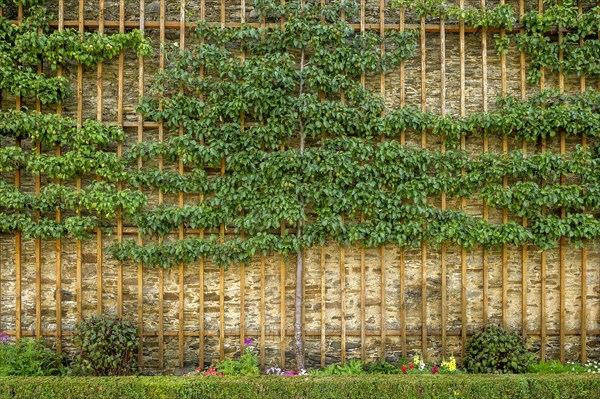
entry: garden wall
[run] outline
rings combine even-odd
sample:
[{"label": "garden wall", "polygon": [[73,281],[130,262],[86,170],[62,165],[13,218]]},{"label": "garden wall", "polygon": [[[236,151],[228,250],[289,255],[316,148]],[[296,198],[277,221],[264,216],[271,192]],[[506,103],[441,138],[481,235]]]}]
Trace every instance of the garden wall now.
[{"label": "garden wall", "polygon": [[[564,241],[554,249],[540,253],[535,247],[510,247],[485,253],[480,247],[465,252],[455,246],[402,251],[394,246],[375,248],[342,247],[332,243],[305,253],[304,310],[304,339],[309,366],[317,366],[352,358],[396,360],[419,351],[433,358],[460,353],[466,338],[486,324],[502,324],[523,334],[540,357],[570,360],[600,359],[600,241],[589,242],[583,249]],[[82,243],[71,239],[22,241],[14,235],[0,236],[0,330],[15,336],[45,337],[66,352],[72,351],[71,334],[77,320],[102,310],[136,320],[142,326],[143,346],[140,357],[143,368],[161,370],[208,363],[237,354],[245,337],[252,337],[260,348],[261,364],[293,366],[292,348],[296,257],[256,256],[251,264],[220,269],[208,261],[166,270],[151,269],[131,263],[118,264],[104,249],[114,241],[138,236],[135,227],[119,222],[111,236],[101,235]],[[386,1],[362,1],[364,15],[353,21],[358,29],[421,29],[420,50],[401,67],[367,79],[367,87],[383,94],[389,109],[411,104],[438,113],[465,115],[494,108],[494,99],[504,93],[522,97],[540,90],[540,86],[525,84],[525,63],[513,43],[504,58],[497,54],[492,36],[499,30],[486,31],[447,23],[440,29],[439,21],[429,19],[423,26],[409,11],[403,16]],[[125,149],[136,141],[158,139],[158,124],[144,122],[133,109],[159,67],[159,44],[162,37],[169,43],[180,41],[180,2],[172,0],[144,1],[94,1],[52,0],[46,3],[49,11],[57,15],[54,26],[110,32],[139,28],[152,40],[157,55],[143,60],[130,51],[96,68],[84,68],[78,83],[78,65],[65,66],[64,73],[73,82],[74,96],[62,106],[64,115],[121,124],[127,133]],[[246,22],[259,22],[250,2],[182,1],[188,23],[203,14],[206,20],[228,24],[240,23],[242,8]],[[430,198],[431,202],[449,209],[466,209],[467,213],[502,223],[503,212],[472,200]],[[465,149],[472,154],[524,148],[521,141],[491,137],[466,139]],[[547,74],[542,85],[572,93],[600,86],[597,79],[564,78]],[[416,148],[442,149],[439,136],[427,135],[424,141],[420,132],[405,134],[406,145]],[[528,155],[546,148],[561,152],[559,136],[525,146]],[[36,192],[35,178],[22,171],[20,184],[24,191]],[[15,97],[2,93],[1,109],[14,108]],[[567,137],[565,151],[572,151],[584,138]],[[163,195],[164,203],[178,204],[178,195]],[[16,10],[8,8],[3,14],[17,20]],[[523,7],[527,11],[539,5],[528,0]],[[198,200],[198,196],[184,195],[187,204]],[[148,192],[154,204],[159,201],[158,193]],[[165,169],[176,171],[177,164],[165,163]],[[2,173],[5,180],[13,182],[14,174]],[[507,214],[506,219],[521,222],[521,218]],[[201,234],[188,228],[186,235]],[[176,231],[166,239],[178,239]],[[521,4],[510,1],[517,11]]]}]

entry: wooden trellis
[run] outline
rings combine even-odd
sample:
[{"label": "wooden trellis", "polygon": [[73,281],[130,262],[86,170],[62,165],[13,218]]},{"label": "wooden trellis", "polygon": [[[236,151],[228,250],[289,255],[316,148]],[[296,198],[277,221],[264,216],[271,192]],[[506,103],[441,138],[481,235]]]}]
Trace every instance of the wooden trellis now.
[{"label": "wooden trellis", "polygon": [[[558,250],[538,254],[528,247],[503,247],[499,253],[443,247],[436,251],[424,244],[419,251],[401,251],[390,246],[373,249],[339,247],[333,244],[309,250],[306,254],[304,332],[308,356],[319,354],[308,363],[323,366],[334,358],[343,362],[350,358],[393,360],[419,351],[437,357],[459,354],[471,332],[491,322],[518,330],[538,345],[540,356],[586,361],[588,355],[600,358],[600,243],[594,242],[581,249],[573,248],[562,237]],[[141,366],[168,369],[222,359],[240,350],[246,337],[256,338],[262,366],[272,363],[290,366],[293,302],[290,298],[294,288],[293,259],[258,256],[250,266],[234,265],[226,271],[203,260],[196,264],[180,265],[172,270],[147,270],[144,265],[116,264],[102,250],[108,240],[122,240],[125,235],[141,237],[136,228],[125,225],[119,213],[113,237],[104,237],[98,228],[94,239],[86,242],[58,239],[50,244],[35,239],[32,260],[27,254],[29,243],[24,243],[20,233],[2,239],[0,270],[0,331],[5,330],[17,339],[28,336],[53,338],[59,351],[66,347],[75,322],[95,312],[111,312],[137,320],[143,344],[138,359]],[[499,70],[500,91],[495,94],[506,95],[509,91],[508,65],[518,72],[516,92],[526,99],[526,54],[489,54],[490,34],[511,34],[504,29],[476,29],[460,24],[428,23],[424,18],[408,23],[404,10],[391,12],[389,2],[360,0],[360,20],[353,25],[357,31],[374,30],[383,36],[388,29],[420,30],[420,55],[401,64],[398,71],[379,75],[375,82],[362,77],[363,84],[380,92],[394,106],[419,105],[423,111],[434,108],[432,98],[439,104],[439,112],[466,115],[468,107],[488,111],[490,99],[490,65]],[[213,23],[235,27],[246,22],[246,12],[231,12],[231,3],[200,0],[195,2],[158,0],[158,20],[147,20],[147,0],[140,0],[136,15],[125,15],[129,2],[102,0],[96,2],[56,0],[57,20],[50,24],[58,29],[77,28],[80,32],[137,29],[161,42],[173,40],[170,33],[178,33],[179,48],[186,47],[186,34],[194,24],[186,11],[194,9],[198,18],[208,21],[207,8],[219,11]],[[87,118],[87,99],[95,96],[95,119],[123,126],[131,142],[141,143],[153,134],[162,142],[166,135],[161,123],[145,122],[141,116],[127,110],[126,98],[142,98],[151,77],[148,66],[157,60],[132,59],[122,51],[117,60],[98,64],[93,77],[79,64],[74,72],[58,68],[57,75],[76,74],[76,96],[73,110],[79,124]],[[538,150],[504,136],[498,144],[485,137],[479,145],[462,137],[461,148],[508,153],[510,146],[530,153]],[[509,216],[506,211],[494,217],[487,205],[462,198],[452,205],[444,192],[438,200],[442,210],[455,206],[507,223]],[[401,144],[447,150],[425,131],[399,135]],[[480,37],[479,64],[468,70],[477,70],[477,77],[467,75],[467,33],[472,45]],[[116,84],[116,120],[105,119],[106,98]],[[567,152],[567,141],[563,131],[555,144],[542,140],[540,151],[557,144],[561,155]],[[204,236],[204,231],[178,228],[176,238],[192,235]],[[118,20],[104,19],[108,5],[118,8]],[[561,92],[566,90],[565,77],[561,74],[551,78]],[[156,43],[159,70],[165,68],[165,53]],[[98,19],[87,18],[86,6],[97,4]],[[525,0],[510,2],[523,16],[526,7]],[[77,19],[65,18],[65,9],[77,6]],[[13,177],[17,188],[23,183],[25,172],[17,171]],[[2,108],[23,107],[20,97],[12,105],[2,98]],[[577,89],[583,93],[590,84],[581,76]],[[166,11],[178,8],[178,20],[169,19]],[[32,186],[38,194],[43,183],[38,175]],[[187,199],[181,192],[174,199],[181,208]],[[448,111],[449,96],[459,104],[456,110]],[[549,76],[542,77],[540,89],[550,86]],[[234,5],[249,11],[251,6],[242,0]],[[473,279],[481,279],[481,292],[473,288]],[[438,75],[439,84],[430,84],[432,71]],[[91,81],[95,81],[95,94],[86,91]],[[479,89],[467,91],[467,82],[477,84]],[[165,194],[157,192],[157,203],[165,202]],[[454,315],[451,302],[459,303],[459,312]],[[20,5],[16,23],[22,22],[23,10]],[[450,37],[459,44],[448,51]],[[177,162],[177,171],[184,175],[184,164]],[[434,69],[430,55],[439,52]],[[539,314],[531,312],[532,303],[539,305]],[[121,156],[125,143],[119,143],[116,151]],[[579,276],[568,280],[567,269]],[[64,113],[66,107],[58,106],[53,112]],[[85,183],[80,177],[74,184],[79,188]],[[550,322],[549,310],[559,313]],[[161,158],[157,164],[161,170],[166,166]],[[577,292],[566,287],[576,282]],[[511,306],[519,305],[516,317]],[[35,143],[38,152],[47,150]],[[459,83],[457,91],[449,82]],[[58,156],[62,148],[53,149]],[[536,6],[543,10],[542,0]],[[138,85],[125,85],[136,80]]]}]

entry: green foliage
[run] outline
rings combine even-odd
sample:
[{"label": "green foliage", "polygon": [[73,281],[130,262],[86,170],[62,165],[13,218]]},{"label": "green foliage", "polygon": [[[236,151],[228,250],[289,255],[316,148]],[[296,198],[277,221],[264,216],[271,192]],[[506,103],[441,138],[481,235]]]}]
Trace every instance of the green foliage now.
[{"label": "green foliage", "polygon": [[[600,30],[600,6],[585,6],[579,13],[579,2],[572,0],[561,1],[549,0],[544,2],[544,11],[533,10],[524,14],[520,21],[524,32],[503,36],[495,35],[498,53],[506,52],[511,39],[514,35],[518,50],[526,53],[529,58],[527,80],[531,83],[538,83],[542,76],[541,68],[545,68],[547,72],[561,72],[568,75],[585,76],[600,76],[600,40],[597,35]],[[484,8],[462,9],[457,5],[449,4],[444,0],[394,0],[394,5],[416,13],[418,17],[429,18],[442,17],[451,20],[464,21],[466,25],[476,28],[494,28],[515,29],[517,20],[516,13],[510,4],[499,5],[493,8]]]},{"label": "green foliage", "polygon": [[332,364],[326,367],[322,370],[311,370],[310,373],[311,376],[317,376],[340,375],[359,375],[367,373],[367,371],[363,369],[363,365],[360,360],[355,359],[351,359],[343,365],[339,364]]},{"label": "green foliage", "polygon": [[[568,75],[585,76],[600,76],[600,41],[598,37],[598,31],[600,31],[600,6],[583,9],[583,13],[579,13],[579,2],[571,0],[566,1],[550,1],[544,2],[544,12],[532,11],[525,14],[522,19],[524,33],[517,35],[516,40],[518,49],[526,52],[530,59],[527,76],[528,82],[537,83],[541,79],[542,73],[540,68],[544,68],[549,72],[561,72]],[[561,31],[561,35],[556,34],[557,29]]]},{"label": "green foliage", "polygon": [[59,31],[50,29],[49,24],[50,17],[47,9],[34,3],[38,1],[33,1],[30,7],[27,7],[24,21],[20,25],[10,23],[4,17],[0,17],[0,88],[16,96],[32,96],[44,104],[58,104],[70,94],[70,84],[66,78],[60,76],[50,77],[37,71],[37,66],[42,61],[53,69],[70,62],[77,62],[89,67],[98,62],[116,57],[124,49],[131,48],[141,55],[150,55],[152,51],[150,46],[137,29],[127,33],[117,33],[109,35],[87,32],[82,34],[72,28]]},{"label": "green foliage", "polygon": [[137,368],[135,357],[140,344],[137,329],[134,322],[125,321],[109,315],[97,314],[77,324],[74,334],[74,342],[78,349],[77,353],[72,365],[74,374],[101,376],[116,376],[133,374]]},{"label": "green foliage", "polygon": [[514,332],[510,332],[500,327],[492,326],[488,326],[480,332],[473,335],[466,345],[463,361],[465,367],[469,372],[476,373],[522,373],[527,372],[533,361],[533,355],[528,351],[522,338]]},{"label": "green foliage", "polygon": [[[148,97],[141,102],[138,111],[173,131],[183,128],[183,133],[161,142],[151,141],[133,146],[126,156],[132,168],[140,161],[181,162],[193,172],[185,175],[148,168],[132,174],[131,183],[169,192],[200,193],[204,200],[181,207],[165,205],[148,208],[134,219],[143,235],[162,237],[180,227],[204,230],[205,236],[141,246],[131,239],[109,249],[119,261],[133,260],[154,268],[192,262],[207,256],[219,265],[250,261],[255,254],[273,251],[286,254],[322,243],[331,238],[343,245],[356,244],[367,246],[394,244],[404,247],[418,247],[424,242],[439,245],[445,243],[466,247],[533,244],[544,250],[554,246],[562,234],[577,244],[600,237],[600,224],[593,213],[582,214],[583,209],[597,209],[599,178],[593,167],[598,158],[585,147],[561,157],[550,152],[524,157],[519,151],[508,155],[489,153],[473,159],[463,151],[441,152],[409,149],[395,140],[401,132],[423,130],[439,135],[448,147],[456,148],[464,136],[506,135],[521,140],[534,141],[559,134],[596,136],[600,134],[599,94],[593,91],[575,97],[547,91],[523,101],[510,97],[502,99],[497,111],[465,117],[441,116],[411,108],[387,111],[381,98],[361,88],[359,75],[379,72],[413,55],[416,42],[412,31],[400,36],[386,35],[385,49],[396,49],[392,59],[381,58],[381,37],[357,34],[342,18],[334,18],[343,10],[350,15],[355,9],[345,1],[328,3],[322,8],[315,3],[286,2],[258,2],[258,9],[268,21],[284,19],[284,23],[261,27],[224,28],[200,22],[195,32],[198,43],[167,52],[168,66],[158,75]],[[429,204],[428,198],[442,194],[471,197],[530,219],[528,228],[514,222],[495,224],[459,211],[442,212]],[[488,12],[478,26],[511,25],[509,8],[502,6]],[[581,185],[563,186],[558,184],[561,173],[583,176]],[[223,241],[218,232],[221,225],[245,236]],[[313,140],[301,151],[288,145],[289,140],[300,137]],[[508,189],[498,183],[504,176],[524,182]],[[567,207],[566,218],[560,219],[550,212]],[[304,225],[299,237],[285,227]],[[223,174],[206,173],[223,167]],[[457,16],[464,19],[473,13]]]},{"label": "green foliage", "polygon": [[362,368],[365,373],[370,374],[399,374],[401,371],[395,365],[385,361],[379,361],[375,362],[367,362],[362,364]]},{"label": "green foliage", "polygon": [[32,339],[24,338],[17,343],[0,343],[0,376],[44,376],[57,375],[63,370],[61,362],[61,356],[46,346],[40,341]]},{"label": "green foliage", "polygon": [[600,363],[596,361],[589,361],[585,364],[568,362],[565,365],[558,360],[550,360],[548,361],[541,361],[538,363],[534,363],[530,365],[528,371],[529,373],[544,374],[580,373],[600,373]]},{"label": "green foliage", "polygon": [[451,4],[444,0],[395,0],[391,3],[395,6],[414,12],[417,16],[425,18],[432,17],[443,17],[450,20],[464,21],[466,25],[477,28],[500,28],[511,29],[516,22],[516,17],[513,9],[509,4],[498,5],[492,8],[461,8],[457,5]]},{"label": "green foliage", "polygon": [[247,347],[242,355],[237,360],[227,359],[221,362],[216,365],[216,370],[226,376],[259,376],[259,367],[258,369],[259,360],[252,347]]},{"label": "green foliage", "polygon": [[[600,137],[600,94],[591,90],[575,97],[546,90],[524,101],[511,97],[500,99],[496,112],[473,114],[467,117],[442,116],[412,108],[387,110],[382,98],[364,89],[359,80],[362,74],[375,74],[393,67],[415,54],[416,32],[359,33],[346,22],[357,9],[356,2],[276,2],[258,1],[255,7],[266,20],[285,23],[229,28],[200,22],[185,50],[175,47],[166,50],[167,67],[161,71],[137,109],[148,119],[163,123],[168,132],[183,130],[183,135],[172,135],[163,142],[149,141],[131,146],[121,159],[110,148],[125,137],[122,128],[88,120],[80,127],[76,120],[55,115],[11,110],[0,112],[0,134],[16,141],[39,142],[43,149],[61,145],[61,156],[7,145],[0,150],[0,172],[26,171],[42,178],[68,180],[97,174],[103,181],[76,188],[50,182],[35,196],[6,181],[0,185],[0,232],[21,231],[25,238],[89,237],[97,228],[109,232],[119,211],[145,238],[165,236],[177,228],[203,230],[205,236],[141,245],[129,239],[109,249],[118,261],[136,261],[150,267],[165,267],[209,258],[219,265],[251,261],[256,254],[291,253],[332,239],[343,245],[375,246],[393,244],[405,248],[446,244],[470,249],[479,244],[486,249],[509,245],[534,245],[543,250],[551,248],[564,236],[577,246],[600,237],[598,210],[600,206],[600,153],[597,148],[579,147],[563,156],[549,152],[526,155],[518,151],[507,154],[489,152],[476,157],[457,149],[462,137],[503,136],[532,142],[557,135]],[[69,61],[89,65],[114,56],[127,46],[147,55],[147,44],[138,32],[99,36],[66,30],[60,34],[49,29],[43,9],[30,7],[24,24],[17,27],[0,20],[0,35],[7,39],[0,49],[7,52],[10,65],[47,82],[49,78],[35,74],[38,62],[53,66]],[[438,0],[428,0],[415,5],[418,14],[432,13],[480,27],[510,27],[515,21],[508,5],[482,10],[461,10]],[[527,227],[514,221],[499,225],[457,210],[440,211],[430,200],[443,194],[454,197],[469,197],[528,220]],[[401,146],[397,140],[400,133],[415,131],[438,135],[449,149],[444,153]],[[180,206],[163,205],[148,207],[144,193],[123,185],[141,189],[158,189],[165,193],[199,194],[204,200]],[[152,165],[139,168],[138,161],[153,165],[158,158],[165,162],[182,162],[189,171],[184,174],[160,170]],[[301,152],[292,143],[300,137],[308,143]],[[221,237],[221,227],[239,236]],[[54,213],[62,210],[63,219],[57,222]],[[290,231],[301,223],[302,234]],[[568,176],[569,185],[562,184],[561,176]],[[499,184],[505,176],[510,185]]]},{"label": "green foliage", "polygon": [[204,378],[158,377],[84,378],[0,378],[0,399],[49,398],[74,399],[92,398],[107,399],[162,399],[169,398],[192,399],[219,399],[238,398],[255,399],[304,398],[319,399],[346,398],[361,399],[388,399],[401,397],[408,399],[426,398],[435,399],[459,398],[463,399],[478,398],[500,399],[504,398],[519,399],[550,398],[594,399],[600,398],[600,378],[596,375],[559,375],[545,376],[523,375],[492,376],[456,375],[428,376],[424,375],[394,376],[359,375],[354,376],[306,377],[236,377]]},{"label": "green foliage", "polygon": [[[54,183],[47,184],[39,194],[28,193],[5,181],[0,182],[0,233],[22,231],[25,238],[56,238],[67,236],[82,239],[90,237],[93,230],[110,226],[119,210],[126,216],[134,216],[146,202],[145,195],[129,189],[117,190],[117,184],[127,178],[125,166],[108,146],[125,138],[121,126],[110,126],[90,119],[81,125],[76,119],[23,110],[6,110],[0,112],[0,136],[15,139],[15,146],[4,146],[0,151],[0,171],[7,172],[25,170],[37,176],[63,180],[79,178],[87,174],[94,174],[104,179],[81,188],[70,188]],[[38,72],[38,65],[43,64],[54,69],[61,65],[78,62],[88,67],[100,61],[111,59],[127,48],[132,48],[141,55],[149,55],[151,50],[148,43],[137,30],[126,33],[105,34],[86,32],[82,34],[72,29],[60,31],[52,30],[49,25],[50,17],[46,9],[34,1],[10,1],[24,6],[24,21],[20,24],[11,23],[5,18],[0,16],[0,89],[21,97],[31,96],[43,104],[58,104],[70,93],[70,85],[66,77],[51,77]],[[61,145],[61,154],[38,153],[34,144],[32,150],[25,150],[19,145],[23,141],[38,144],[42,149]],[[54,214],[58,209],[68,215],[58,222]]]}]

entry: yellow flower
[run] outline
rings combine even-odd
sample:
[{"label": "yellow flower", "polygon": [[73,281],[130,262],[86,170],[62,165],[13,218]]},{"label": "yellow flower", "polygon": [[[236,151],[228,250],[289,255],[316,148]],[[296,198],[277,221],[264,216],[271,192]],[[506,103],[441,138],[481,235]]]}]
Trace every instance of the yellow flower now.
[{"label": "yellow flower", "polygon": [[441,366],[446,370],[452,372],[456,370],[456,360],[453,355],[447,360],[449,361],[442,361]]},{"label": "yellow flower", "polygon": [[415,365],[419,365],[420,361],[419,355],[418,354],[415,354],[414,358],[413,356],[413,364]]}]

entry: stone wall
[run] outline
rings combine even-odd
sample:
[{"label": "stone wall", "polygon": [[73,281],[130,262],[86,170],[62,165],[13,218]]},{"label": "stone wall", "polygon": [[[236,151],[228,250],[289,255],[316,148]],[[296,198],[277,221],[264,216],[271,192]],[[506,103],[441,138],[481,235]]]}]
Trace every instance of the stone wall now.
[{"label": "stone wall", "polygon": [[[123,315],[137,320],[140,302],[143,314],[143,366],[149,371],[159,369],[161,355],[165,371],[179,368],[179,330],[184,329],[184,367],[197,365],[200,345],[204,347],[205,363],[218,361],[223,330],[223,353],[228,357],[240,353],[240,321],[243,314],[245,336],[253,337],[264,350],[265,365],[281,365],[282,348],[288,368],[293,366],[292,344],[295,278],[295,257],[268,256],[262,264],[258,257],[243,269],[245,287],[240,287],[241,266],[235,264],[223,272],[223,292],[220,291],[221,270],[210,263],[187,265],[183,268],[183,326],[179,321],[180,270],[142,270],[140,287],[137,265],[125,263],[121,270],[105,251],[100,255],[102,270],[102,305],[105,312],[118,313],[118,286],[123,286]],[[305,346],[309,366],[320,365],[323,348],[325,363],[340,361],[342,345],[346,347],[345,359],[364,357],[371,360],[382,356],[391,361],[421,350],[422,301],[426,301],[427,355],[440,359],[442,326],[441,251],[426,247],[426,298],[422,298],[422,250],[401,251],[393,246],[372,249],[342,248],[329,242],[324,248],[314,248],[306,253],[305,296]],[[3,234],[0,238],[0,331],[16,332],[15,297],[22,296],[21,329],[24,335],[36,335],[36,296],[41,297],[41,335],[56,343],[56,241],[41,242],[41,292],[36,292],[35,241],[22,242],[21,292],[16,291],[15,236]],[[513,330],[528,330],[528,344],[538,351],[540,347],[541,291],[541,254],[531,247],[523,254],[521,247],[508,247],[507,324]],[[580,358],[581,276],[582,250],[566,244],[566,276],[565,353],[569,360]],[[587,357],[600,360],[600,241],[587,245]],[[447,272],[447,354],[461,354],[461,249],[449,247],[446,254]],[[71,352],[70,335],[77,318],[77,243],[64,238],[61,252],[63,349]],[[546,252],[546,354],[556,359],[559,349],[559,248]],[[483,326],[483,250],[477,247],[467,253],[466,284],[466,324],[468,334]],[[466,110],[469,114],[483,109],[481,31],[465,34]],[[83,243],[81,304],[83,318],[97,311],[98,256],[96,239]],[[460,102],[459,33],[448,32],[445,39],[446,83],[445,113],[458,114]],[[137,140],[135,105],[139,97],[137,56],[129,51],[125,55],[123,107],[129,146]],[[426,34],[426,109],[440,113],[440,33],[434,32]],[[488,252],[488,323],[502,323],[502,257],[500,251]],[[102,119],[107,122],[117,121],[118,61],[105,62],[102,77]],[[501,94],[501,65],[491,33],[487,33],[487,94],[492,109],[495,97]],[[421,105],[421,53],[405,63],[405,87],[406,105]],[[96,69],[84,69],[83,90],[83,116],[95,120],[98,100]],[[508,94],[520,95],[521,71],[518,51],[512,46],[506,57],[506,82]],[[385,101],[390,108],[400,106],[400,70],[385,73]],[[379,24],[379,1],[366,1],[366,24]],[[125,21],[139,21],[140,2],[125,0]],[[144,3],[146,23],[159,21],[159,0]],[[158,67],[158,57],[144,60],[144,82],[146,89]],[[105,20],[119,21],[119,1],[105,0]],[[179,1],[166,0],[166,21],[179,21]],[[220,21],[220,1],[206,1],[207,20]],[[240,2],[226,2],[226,21],[239,21]],[[78,4],[75,0],[65,0],[65,20],[77,21]],[[98,2],[85,1],[85,21],[98,20]],[[483,151],[482,139],[467,139],[466,148],[472,155]],[[386,3],[385,24],[399,24],[399,14]],[[78,107],[75,94],[64,105],[64,114],[74,116]],[[482,216],[482,202],[468,200],[467,213]],[[159,52],[159,29],[148,27],[145,32]],[[579,91],[579,79],[567,77],[564,89],[569,92]],[[199,0],[185,5],[190,20],[199,14]],[[490,137],[488,150],[502,152],[501,139]],[[22,188],[34,192],[34,178],[23,174]],[[420,147],[421,135],[407,134],[407,146]],[[77,66],[71,64],[64,71],[76,87]],[[401,300],[405,303],[406,337],[401,337]],[[526,326],[522,326],[522,287],[526,287]],[[180,38],[177,29],[166,29],[166,40],[173,43]],[[367,79],[367,86],[378,92],[380,85],[379,75]],[[440,148],[439,137],[427,136],[427,148]],[[14,98],[3,94],[1,108],[14,107]],[[157,129],[144,128],[144,139],[158,138]],[[162,289],[163,334],[159,334],[159,306]],[[490,208],[490,220],[501,223],[501,212]],[[201,274],[204,282],[203,321],[200,314]],[[246,2],[246,20],[255,19],[250,0]],[[58,14],[58,0],[49,0],[48,11]],[[547,76],[546,87],[557,87],[557,76]],[[448,208],[459,209],[460,199],[448,198]],[[573,150],[581,139],[568,138],[567,151]],[[558,152],[558,139],[549,139],[548,148]],[[404,267],[404,293],[400,292],[400,268]],[[207,334],[202,345],[199,334],[201,321]],[[509,150],[521,148],[522,142],[509,141]],[[102,238],[105,246],[117,239],[115,235]],[[365,293],[364,320],[361,311],[361,291]],[[598,87],[599,81],[587,79],[587,87]],[[283,342],[280,337],[282,317],[286,333]],[[176,203],[176,196],[165,196],[165,202]],[[361,279],[361,266],[364,259],[365,280]],[[345,323],[346,337],[342,340],[341,325]],[[527,85],[527,94],[540,88]],[[538,5],[527,0],[527,10]],[[523,261],[528,275],[523,283]],[[407,23],[417,22],[407,13]],[[541,150],[530,144],[528,152]],[[342,266],[346,280],[339,280]],[[188,204],[198,199],[185,196]],[[2,175],[10,182],[13,175]],[[155,202],[157,193],[149,193]],[[430,200],[439,205],[439,197]]]}]

